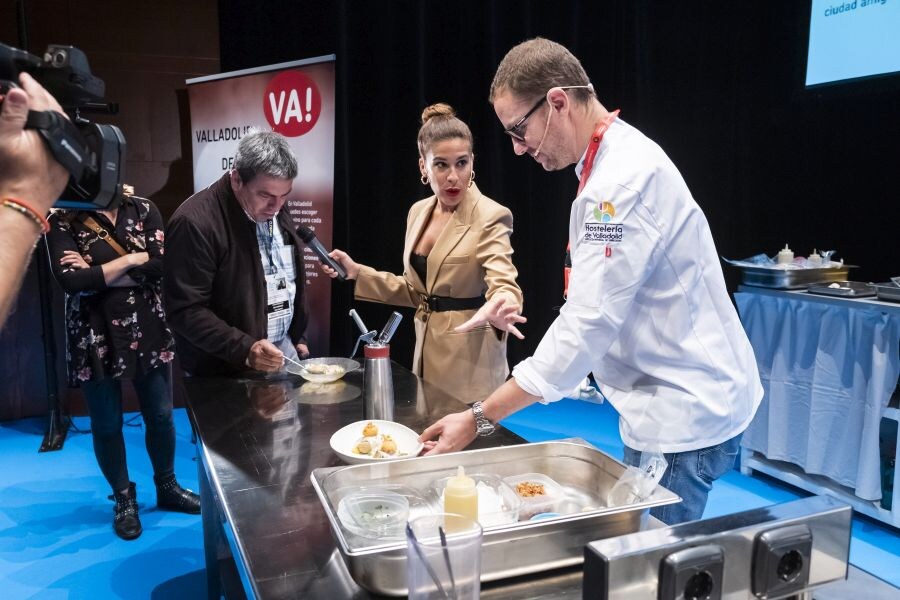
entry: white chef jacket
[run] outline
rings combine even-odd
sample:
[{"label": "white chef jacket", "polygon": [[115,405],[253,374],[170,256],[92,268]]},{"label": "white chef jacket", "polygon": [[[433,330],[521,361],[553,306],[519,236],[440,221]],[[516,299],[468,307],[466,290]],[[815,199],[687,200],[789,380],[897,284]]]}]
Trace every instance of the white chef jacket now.
[{"label": "white chef jacket", "polygon": [[[520,387],[548,403],[565,397],[591,371],[605,396],[620,413],[620,436],[628,446],[640,451],[683,452],[719,444],[742,432],[751,422],[763,394],[753,351],[728,295],[718,257],[706,217],[692,197],[680,173],[658,145],[619,118],[608,128],[597,152],[592,173],[570,209],[571,269],[567,301],[532,355],[514,368],[513,375]],[[575,170],[580,177],[584,155]]]}]

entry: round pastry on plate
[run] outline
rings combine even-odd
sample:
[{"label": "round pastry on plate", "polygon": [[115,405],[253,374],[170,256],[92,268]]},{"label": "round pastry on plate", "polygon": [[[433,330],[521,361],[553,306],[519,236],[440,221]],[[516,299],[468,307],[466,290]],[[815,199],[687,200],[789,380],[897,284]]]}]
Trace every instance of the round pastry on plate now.
[{"label": "round pastry on plate", "polygon": [[[330,440],[331,448],[348,464],[357,464],[415,457],[421,452],[423,445],[418,439],[419,434],[407,427],[395,422],[380,420],[368,420],[352,423],[340,429],[333,434]],[[375,431],[374,435],[366,435]]]}]

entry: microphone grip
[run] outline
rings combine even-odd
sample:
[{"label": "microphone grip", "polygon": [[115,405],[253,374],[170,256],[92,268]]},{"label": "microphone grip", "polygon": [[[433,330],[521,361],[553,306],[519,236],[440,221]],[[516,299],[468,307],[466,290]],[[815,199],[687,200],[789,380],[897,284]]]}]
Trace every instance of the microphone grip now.
[{"label": "microphone grip", "polygon": [[316,237],[314,237],[306,243],[316,254],[322,263],[337,271],[337,278],[341,281],[346,281],[347,274],[344,268],[339,263],[329,256],[328,252]]}]

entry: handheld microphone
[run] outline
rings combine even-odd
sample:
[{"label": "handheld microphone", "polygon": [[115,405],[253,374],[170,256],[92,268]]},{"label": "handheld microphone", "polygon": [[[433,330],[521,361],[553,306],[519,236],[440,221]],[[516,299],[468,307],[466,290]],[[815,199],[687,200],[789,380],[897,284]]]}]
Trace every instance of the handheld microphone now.
[{"label": "handheld microphone", "polygon": [[342,281],[346,281],[346,272],[342,266],[336,261],[330,257],[327,250],[319,241],[316,237],[314,232],[309,228],[305,226],[298,226],[297,231],[299,236],[307,246],[315,252],[321,262],[333,269],[337,272],[337,278]]}]

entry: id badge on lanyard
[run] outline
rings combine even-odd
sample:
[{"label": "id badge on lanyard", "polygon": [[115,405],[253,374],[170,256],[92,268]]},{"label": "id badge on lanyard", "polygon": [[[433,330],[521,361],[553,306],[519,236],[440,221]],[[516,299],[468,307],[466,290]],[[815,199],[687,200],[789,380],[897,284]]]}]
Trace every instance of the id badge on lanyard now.
[{"label": "id badge on lanyard", "polygon": [[290,300],[288,294],[288,290],[287,281],[283,273],[276,273],[271,275],[266,275],[267,295],[268,302],[267,309],[267,316],[269,321],[276,320],[290,316]]},{"label": "id badge on lanyard", "polygon": [[290,316],[290,300],[288,292],[288,283],[284,271],[278,267],[278,263],[273,259],[274,245],[274,223],[270,220],[268,226],[268,236],[266,248],[269,267],[266,271],[267,305],[267,317],[269,322]]}]

